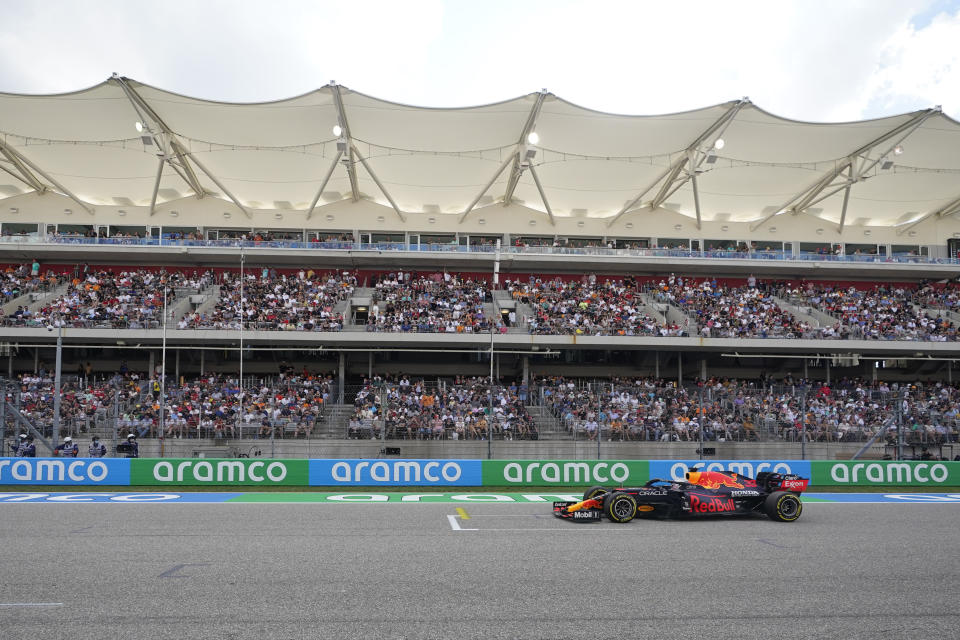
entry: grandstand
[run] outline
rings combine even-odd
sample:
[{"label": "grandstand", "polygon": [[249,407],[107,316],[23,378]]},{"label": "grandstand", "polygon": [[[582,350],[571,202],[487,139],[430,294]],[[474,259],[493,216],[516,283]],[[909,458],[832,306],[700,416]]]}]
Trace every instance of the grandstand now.
[{"label": "grandstand", "polygon": [[[830,124],[788,121],[743,99],[677,115],[627,116],[592,112],[544,91],[497,104],[453,110],[397,105],[332,84],[287,101],[238,105],[185,97],[115,75],[95,87],[65,95],[0,95],[0,262],[3,266],[0,342],[9,401],[4,425],[9,436],[21,416],[44,434],[75,434],[135,432],[142,438],[187,441],[178,453],[264,442],[324,442],[324,455],[341,453],[377,437],[428,452],[477,451],[492,439],[533,457],[569,442],[621,447],[619,455],[672,449],[697,439],[743,447],[796,442],[802,430],[818,446],[844,445],[849,455],[894,422],[909,429],[908,444],[942,448],[957,443],[955,361],[960,355],[958,296],[960,125],[935,108],[871,121]],[[57,355],[62,361],[60,406],[54,404]]]}]

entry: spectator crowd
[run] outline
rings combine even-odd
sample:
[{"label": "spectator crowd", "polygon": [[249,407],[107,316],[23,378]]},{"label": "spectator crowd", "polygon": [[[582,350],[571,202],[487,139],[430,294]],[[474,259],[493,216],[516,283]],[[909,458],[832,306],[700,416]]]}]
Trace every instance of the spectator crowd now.
[{"label": "spectator crowd", "polygon": [[400,271],[375,278],[367,322],[367,330],[383,332],[460,333],[472,333],[489,331],[491,320],[499,326],[500,320],[489,318],[484,308],[485,302],[492,301],[487,283],[447,272],[422,275]]},{"label": "spectator crowd", "polygon": [[[8,266],[0,278],[0,301],[7,307],[0,320],[3,326],[32,327],[55,325],[80,328],[139,329],[160,327],[165,300],[176,329],[239,329],[270,331],[342,331],[351,299],[359,286],[370,286],[368,316],[355,319],[370,332],[466,333],[505,332],[508,326],[523,326],[530,334],[543,335],[740,338],[902,340],[932,342],[957,341],[959,331],[952,320],[960,302],[960,284],[923,282],[915,287],[894,284],[758,281],[751,275],[745,283],[674,275],[640,281],[633,277],[618,278],[538,276],[505,280],[502,293],[513,300],[499,308],[496,293],[485,280],[446,271],[424,274],[406,270],[376,275],[361,283],[357,271],[318,272],[313,269],[282,273],[270,267],[222,271],[75,267],[72,275],[48,269],[42,276],[39,262]],[[51,290],[51,297],[33,302],[23,294]],[[198,292],[212,297],[196,306],[186,298]],[[819,313],[815,318],[802,310],[806,307]]]},{"label": "spectator crowd", "polygon": [[635,378],[588,381],[551,377],[536,381],[543,402],[570,432],[588,439],[662,441],[699,441],[699,426],[702,420],[705,441],[727,441],[777,439],[797,442],[805,431],[808,441],[835,442],[866,441],[880,429],[892,429],[899,421],[911,442],[936,444],[957,442],[960,385],[941,383],[908,383],[868,382],[861,379],[844,379],[832,385],[821,382],[804,383],[787,378],[778,382],[712,378],[693,386],[676,386],[673,382],[652,378]]},{"label": "spectator crowd", "polygon": [[526,409],[527,389],[522,385],[493,385],[492,393],[488,378],[457,377],[452,381],[429,386],[423,379],[411,380],[408,376],[378,377],[365,382],[354,400],[354,411],[350,420],[347,434],[349,438],[378,438],[432,440],[538,439],[539,435],[536,425]]}]

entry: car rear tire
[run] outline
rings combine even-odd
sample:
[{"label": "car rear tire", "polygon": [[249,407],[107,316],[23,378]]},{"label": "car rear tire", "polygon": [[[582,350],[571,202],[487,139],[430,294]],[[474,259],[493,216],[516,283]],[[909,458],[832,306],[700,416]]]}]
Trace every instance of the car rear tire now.
[{"label": "car rear tire", "polygon": [[584,493],[583,496],[583,500],[593,499],[598,495],[607,491],[605,487],[597,485],[589,487]]},{"label": "car rear tire", "polygon": [[764,505],[764,509],[769,518],[775,521],[782,522],[793,522],[802,514],[802,504],[798,497],[794,494],[788,492],[778,491],[770,494],[765,500]]},{"label": "car rear tire", "polygon": [[635,517],[637,510],[637,502],[634,496],[627,493],[618,491],[611,494],[604,500],[604,511],[610,520],[617,523],[625,523],[631,521]]}]

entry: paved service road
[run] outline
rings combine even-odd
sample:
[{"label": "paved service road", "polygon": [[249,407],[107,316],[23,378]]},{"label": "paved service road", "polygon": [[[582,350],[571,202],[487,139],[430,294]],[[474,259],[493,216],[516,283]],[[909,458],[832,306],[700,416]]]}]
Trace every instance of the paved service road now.
[{"label": "paved service road", "polygon": [[960,577],[956,548],[960,526],[960,504],[806,504],[803,516],[795,524],[778,524],[765,519],[578,524],[552,518],[549,504],[326,504],[0,504],[0,546],[4,551],[0,584],[0,636],[5,640],[47,638],[514,638],[722,638],[955,638],[960,624],[954,593]]}]

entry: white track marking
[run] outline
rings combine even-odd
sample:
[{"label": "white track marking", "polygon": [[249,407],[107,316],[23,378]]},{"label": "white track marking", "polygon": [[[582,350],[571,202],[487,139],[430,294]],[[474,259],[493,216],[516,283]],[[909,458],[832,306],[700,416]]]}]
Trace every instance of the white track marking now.
[{"label": "white track marking", "polygon": [[0,607],[56,607],[63,606],[63,603],[0,603]]},{"label": "white track marking", "polygon": [[455,531],[476,531],[479,529],[473,528],[462,528],[459,523],[457,515],[449,514],[447,517],[451,527]]}]

